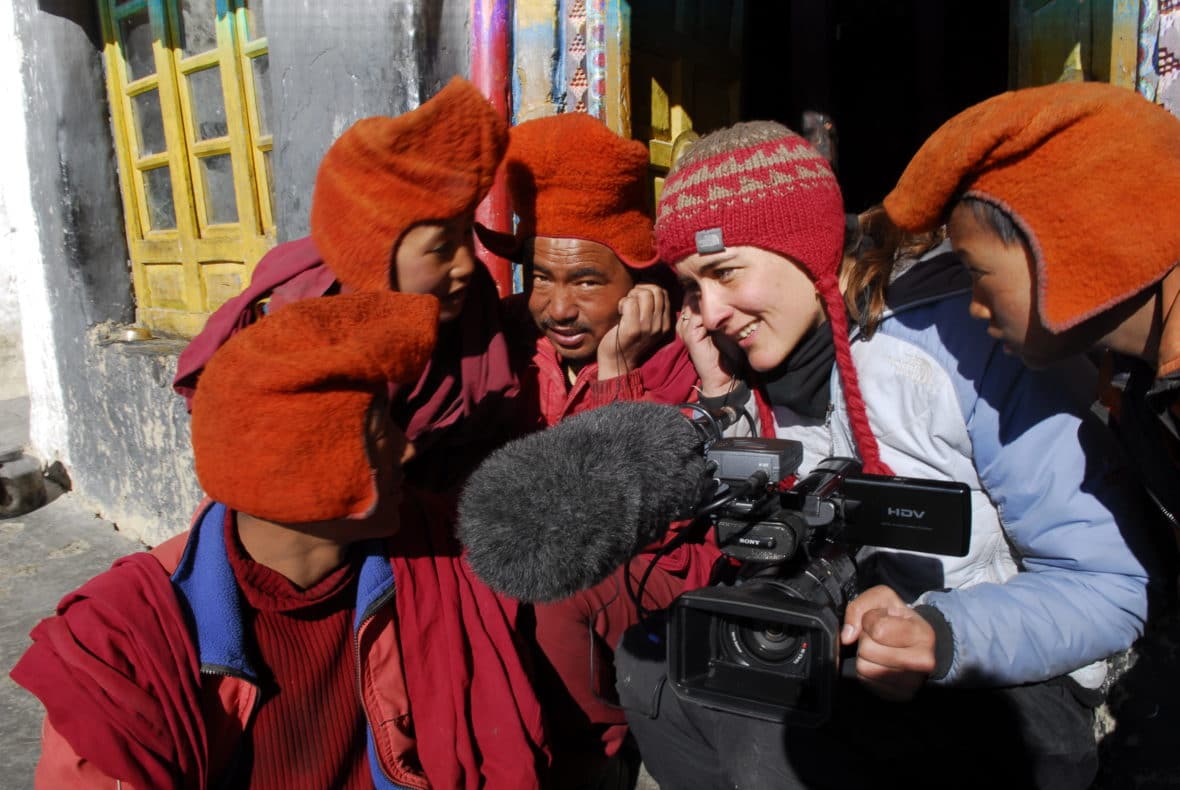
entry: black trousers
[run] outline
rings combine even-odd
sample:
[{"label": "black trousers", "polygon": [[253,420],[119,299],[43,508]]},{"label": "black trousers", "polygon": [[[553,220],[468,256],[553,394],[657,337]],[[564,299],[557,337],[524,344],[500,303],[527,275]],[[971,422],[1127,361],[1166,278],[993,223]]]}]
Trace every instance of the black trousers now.
[{"label": "black trousers", "polygon": [[832,717],[820,728],[793,727],[713,710],[680,699],[666,681],[663,645],[652,641],[640,625],[627,632],[616,654],[618,692],[644,763],[663,790],[722,788],[956,788],[1087,788],[1097,772],[1097,751],[1093,733],[1093,710],[1100,697],[1066,678],[1018,687],[985,689],[924,688],[910,703],[887,702],[870,694],[855,680],[840,680]]}]

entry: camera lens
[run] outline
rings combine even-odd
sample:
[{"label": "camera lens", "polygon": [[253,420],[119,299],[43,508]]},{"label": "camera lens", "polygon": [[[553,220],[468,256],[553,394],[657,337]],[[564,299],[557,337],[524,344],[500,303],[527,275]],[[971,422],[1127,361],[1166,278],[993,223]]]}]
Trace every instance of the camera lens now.
[{"label": "camera lens", "polygon": [[726,636],[724,641],[732,658],[743,664],[783,670],[805,663],[808,646],[806,630],[786,624],[764,621],[742,619],[726,623]]},{"label": "camera lens", "polygon": [[801,636],[795,630],[781,624],[768,623],[761,627],[739,626],[738,635],[743,647],[753,656],[765,662],[775,664],[788,661],[796,655],[801,645]]}]

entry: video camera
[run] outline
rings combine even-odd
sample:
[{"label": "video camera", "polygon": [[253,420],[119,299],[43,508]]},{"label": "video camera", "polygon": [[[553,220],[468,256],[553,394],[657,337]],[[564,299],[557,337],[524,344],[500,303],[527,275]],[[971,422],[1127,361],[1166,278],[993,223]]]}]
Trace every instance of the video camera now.
[{"label": "video camera", "polygon": [[856,554],[862,545],[955,556],[966,556],[970,539],[970,490],[964,483],[862,474],[859,462],[849,458],[826,458],[801,480],[794,477],[802,458],[802,444],[784,439],[720,438],[720,426],[711,415],[693,420],[703,439],[712,482],[694,515],[714,529],[719,548],[735,561],[714,585],[681,595],[673,604],[669,619],[668,672],[675,693],[687,701],[745,716],[814,727],[828,719],[840,666],[839,634],[846,605],[858,592]]}]

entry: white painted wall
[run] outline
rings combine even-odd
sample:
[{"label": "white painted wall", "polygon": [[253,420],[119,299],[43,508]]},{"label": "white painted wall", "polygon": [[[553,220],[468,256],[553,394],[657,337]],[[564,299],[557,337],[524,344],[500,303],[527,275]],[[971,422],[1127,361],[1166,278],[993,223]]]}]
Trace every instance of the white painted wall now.
[{"label": "white painted wall", "polygon": [[[30,99],[24,83],[22,46],[17,36],[14,3],[0,1],[0,118],[0,150],[5,160],[0,165],[0,289],[0,338],[10,337],[14,341],[11,356],[14,360],[22,350],[30,407],[30,451],[45,461],[60,460],[68,465],[68,426],[63,402],[57,355],[53,339],[54,314],[51,310],[36,217],[33,210],[26,146],[26,108]],[[3,340],[0,340],[0,371],[10,373],[9,360],[3,356]],[[17,391],[7,397],[23,394]]]},{"label": "white painted wall", "polygon": [[[0,184],[0,400],[23,396],[26,392],[24,357],[21,347],[20,315],[17,285],[17,259],[12,253],[15,231],[13,223],[9,218],[7,184]],[[9,75],[18,73],[15,68],[10,68],[12,60],[8,51],[15,46],[10,22],[0,22],[0,95],[8,105],[11,92],[10,84],[14,79]],[[5,124],[0,130],[0,151],[11,152],[17,150],[8,147],[10,132]],[[0,14],[11,18],[11,3]]]},{"label": "white painted wall", "polygon": [[2,187],[0,187],[0,401],[23,396],[27,393],[23,352],[21,342],[19,301],[17,297],[17,269],[10,254],[10,238],[14,233],[9,221]]}]

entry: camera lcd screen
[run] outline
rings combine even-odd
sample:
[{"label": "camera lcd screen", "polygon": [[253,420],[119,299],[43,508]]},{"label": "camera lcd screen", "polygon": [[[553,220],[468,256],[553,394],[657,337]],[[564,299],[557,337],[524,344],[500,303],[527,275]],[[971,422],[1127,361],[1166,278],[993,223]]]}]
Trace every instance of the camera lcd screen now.
[{"label": "camera lcd screen", "polygon": [[971,529],[971,507],[970,490],[966,483],[871,475],[847,476],[840,489],[844,499],[845,540],[853,543],[950,556],[966,556],[969,549]]}]

